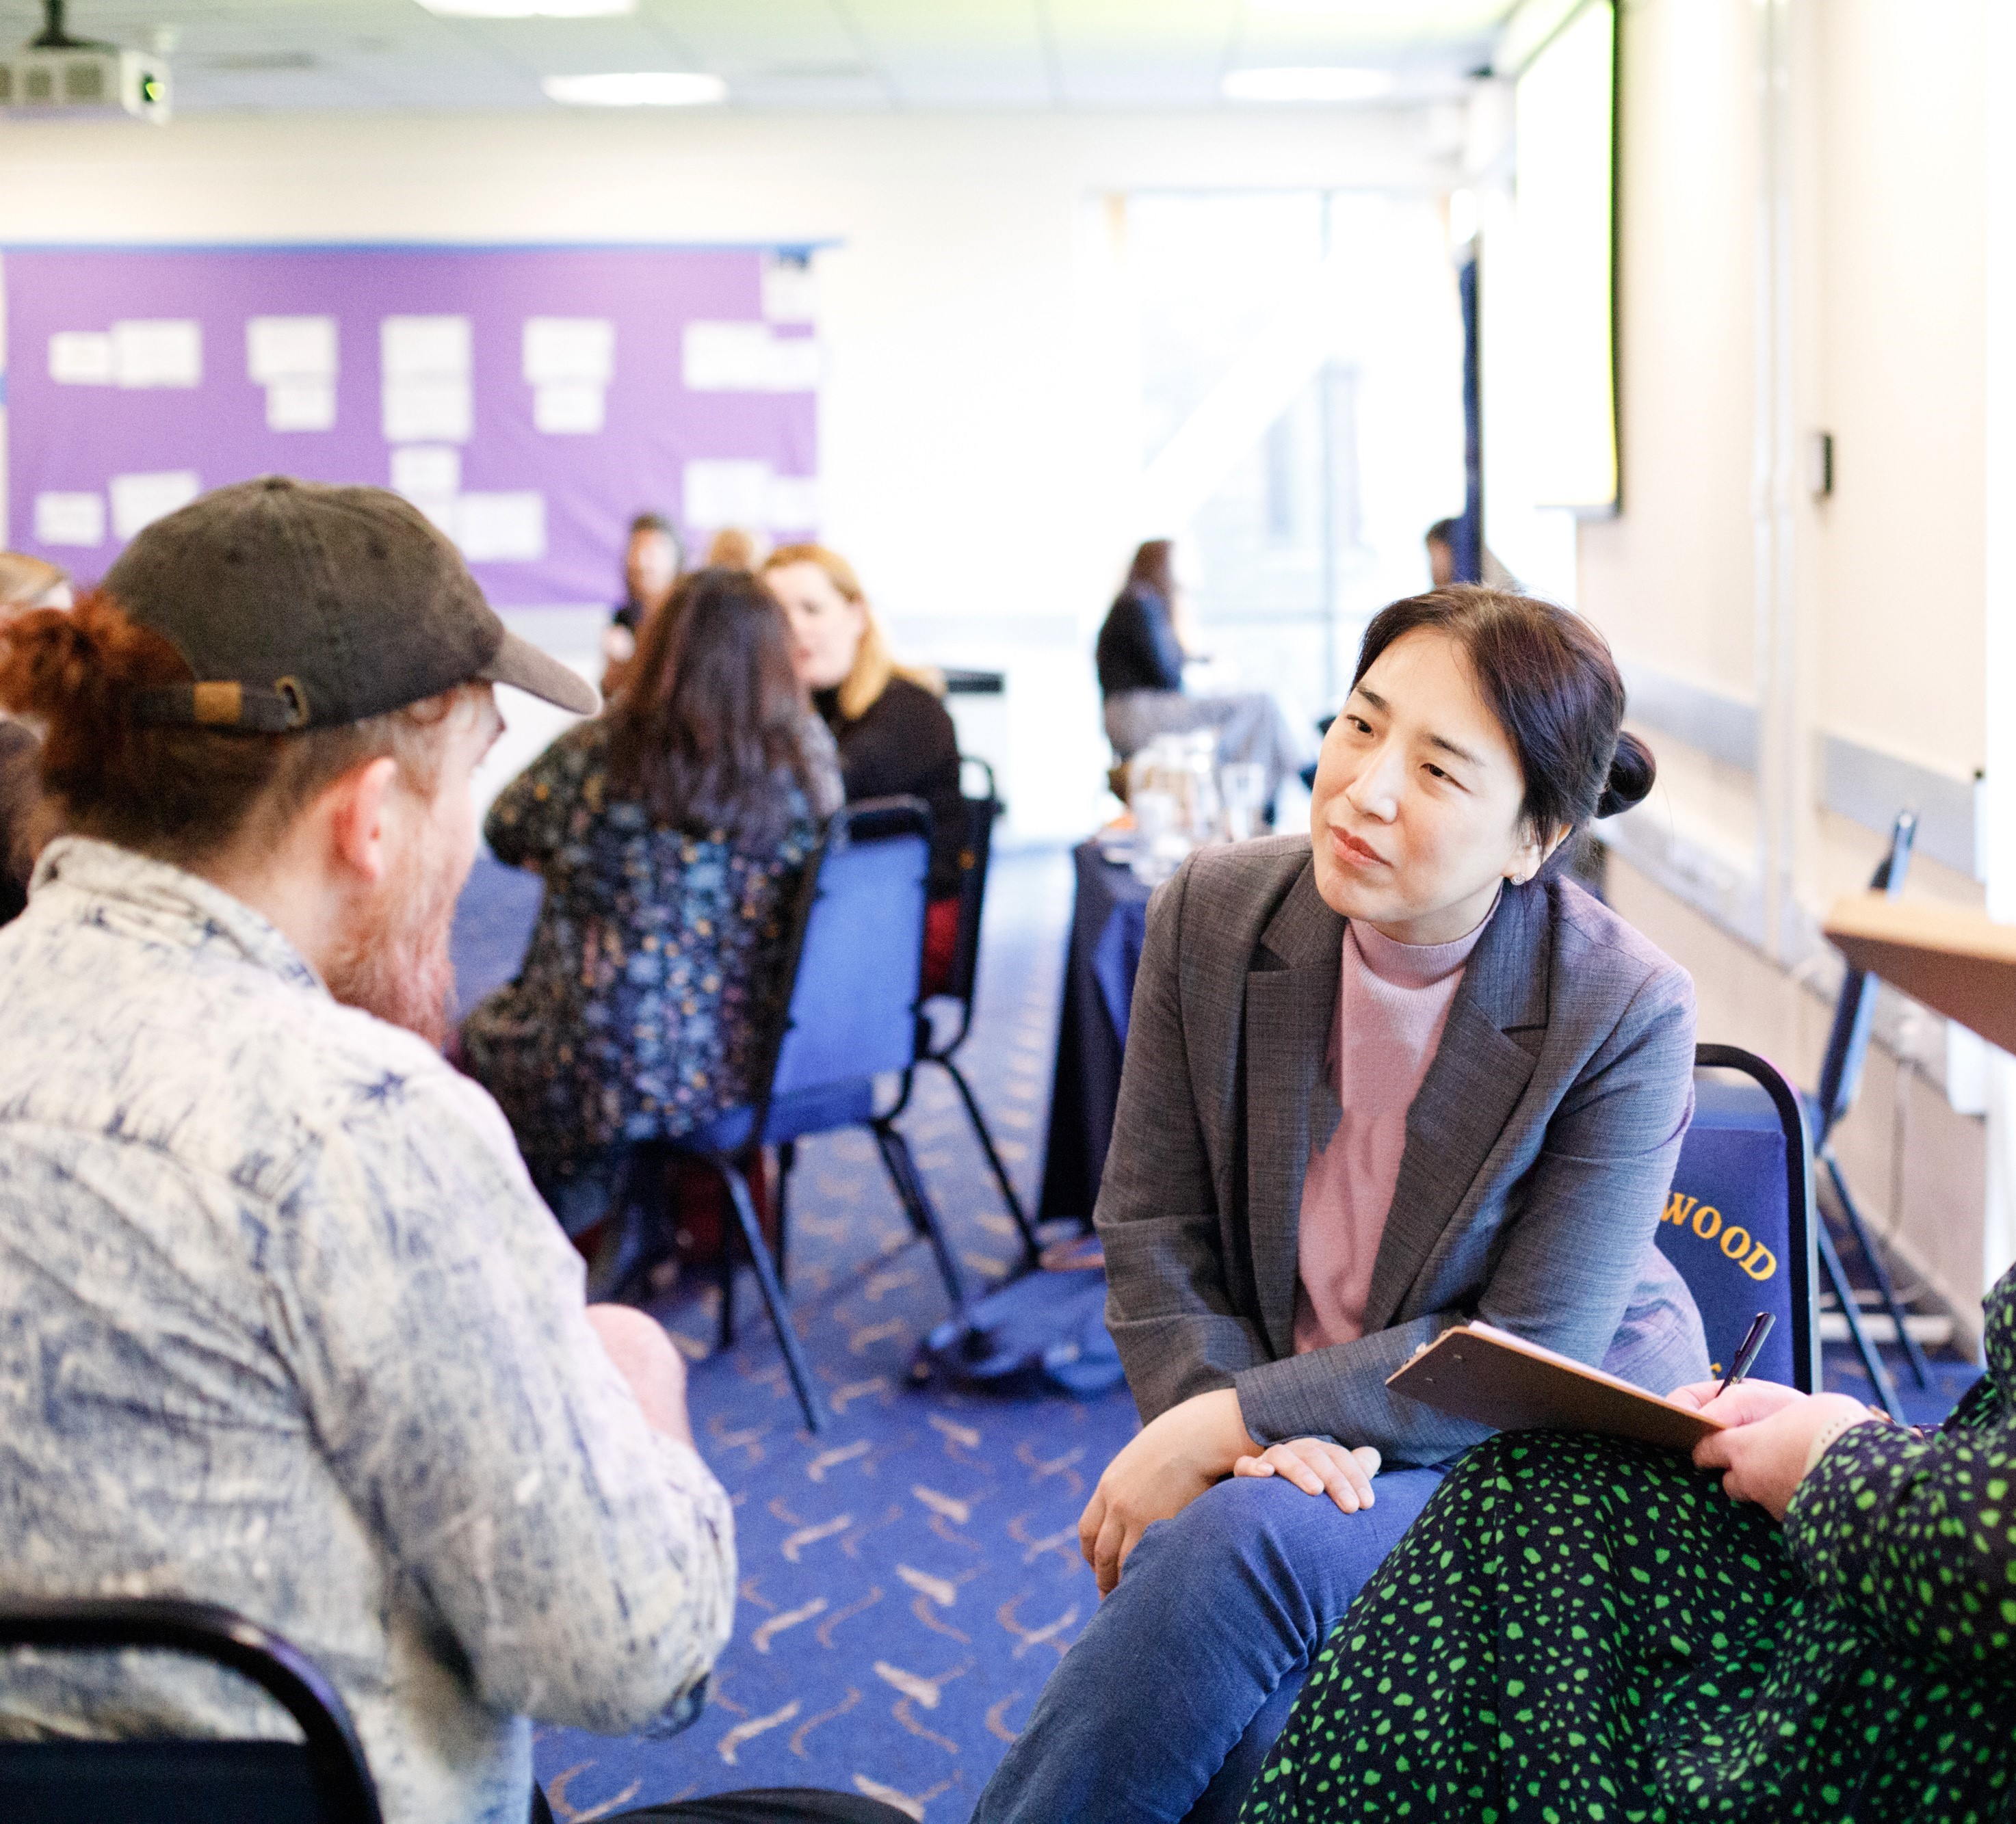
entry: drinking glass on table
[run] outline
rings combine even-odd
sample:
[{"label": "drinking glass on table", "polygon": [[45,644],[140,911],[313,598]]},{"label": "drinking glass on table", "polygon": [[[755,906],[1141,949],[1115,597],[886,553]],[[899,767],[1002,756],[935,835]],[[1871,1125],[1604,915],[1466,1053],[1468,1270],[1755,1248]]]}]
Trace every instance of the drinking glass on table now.
[{"label": "drinking glass on table", "polygon": [[1132,793],[1129,807],[1135,822],[1134,848],[1130,865],[1136,879],[1155,885],[1172,876],[1193,846],[1179,827],[1179,804],[1174,793],[1161,789],[1140,789]]},{"label": "drinking glass on table", "polygon": [[1257,833],[1260,815],[1265,806],[1266,769],[1262,763],[1250,761],[1229,761],[1219,768],[1219,782],[1228,838],[1233,842],[1246,840]]}]

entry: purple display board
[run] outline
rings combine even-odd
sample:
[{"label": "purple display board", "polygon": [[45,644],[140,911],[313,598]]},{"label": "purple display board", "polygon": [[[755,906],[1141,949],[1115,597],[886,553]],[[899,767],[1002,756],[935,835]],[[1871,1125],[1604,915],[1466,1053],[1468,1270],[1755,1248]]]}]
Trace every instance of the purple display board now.
[{"label": "purple display board", "polygon": [[815,418],[819,354],[804,260],[758,250],[673,249],[208,248],[5,251],[8,543],[95,581],[139,527],[192,492],[268,473],[398,487],[457,538],[491,601],[505,608],[610,600],[629,517],[648,508],[668,512],[692,534],[737,523],[789,538],[815,532]]}]

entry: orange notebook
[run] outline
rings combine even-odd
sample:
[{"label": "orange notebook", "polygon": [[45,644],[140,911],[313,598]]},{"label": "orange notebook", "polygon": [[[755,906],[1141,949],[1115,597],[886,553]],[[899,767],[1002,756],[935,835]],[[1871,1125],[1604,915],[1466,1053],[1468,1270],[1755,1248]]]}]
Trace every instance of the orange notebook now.
[{"label": "orange notebook", "polygon": [[1387,1387],[1445,1412],[1501,1430],[1578,1430],[1623,1437],[1690,1452],[1699,1440],[1723,1426],[1721,1422],[1489,1325],[1476,1322],[1445,1330],[1387,1379]]}]

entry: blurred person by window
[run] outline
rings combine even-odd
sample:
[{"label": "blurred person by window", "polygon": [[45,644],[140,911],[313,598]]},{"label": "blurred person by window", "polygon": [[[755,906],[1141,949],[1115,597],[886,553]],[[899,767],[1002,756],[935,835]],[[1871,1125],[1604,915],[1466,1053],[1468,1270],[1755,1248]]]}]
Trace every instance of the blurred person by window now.
[{"label": "blurred person by window", "polygon": [[807,707],[783,613],[763,581],[744,570],[708,567],[681,578],[664,609],[646,621],[627,687],[602,716],[568,729],[493,804],[484,833],[497,858],[544,877],[544,901],[519,977],[477,1006],[461,1027],[461,1060],[502,1106],[538,1185],[570,1233],[581,1234],[606,1215],[631,1144],[684,1134],[747,1099],[780,968],[791,898],[841,790],[831,736]]},{"label": "blurred person by window", "polygon": [[661,512],[647,511],[639,513],[630,523],[624,564],[625,599],[616,607],[603,637],[604,672],[602,685],[604,696],[613,696],[621,685],[635,653],[645,622],[669,600],[683,563],[683,551],[671,520]]},{"label": "blurred person by window", "polygon": [[1106,730],[1117,758],[1124,764],[1157,735],[1211,729],[1218,731],[1219,761],[1259,763],[1265,771],[1265,804],[1272,807],[1283,780],[1315,759],[1314,729],[1305,730],[1271,692],[1190,695],[1184,689],[1183,669],[1185,660],[1201,657],[1190,631],[1184,593],[1178,582],[1176,547],[1171,539],[1154,539],[1141,543],[1099,634],[1095,655]]},{"label": "blurred person by window", "polygon": [[957,929],[960,848],[963,840],[959,757],[954,724],[942,703],[943,678],[934,671],[895,662],[853,567],[840,555],[814,543],[783,546],[768,559],[762,574],[784,606],[792,631],[794,664],[837,743],[848,801],[899,795],[915,796],[928,804],[933,820],[923,992],[935,992],[949,979]]},{"label": "blurred person by window", "polygon": [[[53,815],[41,791],[38,762],[39,743],[32,729],[0,709],[0,924],[6,923],[23,910],[35,853],[52,829]],[[34,608],[69,608],[72,596],[67,574],[56,566],[24,553],[0,552],[0,622]]]},{"label": "blurred person by window", "polygon": [[1489,587],[1512,593],[1521,593],[1521,585],[1488,546],[1480,544],[1482,575],[1478,579],[1458,579],[1456,548],[1461,523],[1457,518],[1446,517],[1434,523],[1423,536],[1433,588],[1442,589],[1460,580],[1479,580]]}]

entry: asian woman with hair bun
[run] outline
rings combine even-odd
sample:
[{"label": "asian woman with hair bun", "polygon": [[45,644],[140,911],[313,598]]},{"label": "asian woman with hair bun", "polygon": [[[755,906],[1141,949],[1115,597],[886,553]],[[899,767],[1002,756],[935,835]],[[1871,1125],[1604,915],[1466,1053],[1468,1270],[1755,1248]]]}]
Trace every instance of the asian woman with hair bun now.
[{"label": "asian woman with hair bun", "polygon": [[1391,604],[1368,627],[1349,696],[1322,747],[1308,833],[1199,851],[1151,901],[1112,1139],[1096,1211],[1109,1282],[1107,1319],[1145,1424],[1092,1491],[1078,1531],[1105,1600],[1057,1669],[981,1801],[975,1822],[1231,1819],[1323,1642],[1459,1457],[1487,1433],[1387,1390],[1387,1376],[1449,1326],[1478,1318],[1662,1393],[1705,1374],[1700,1316],[1654,1238],[1692,1102],[1694,996],[1686,973],[1565,876],[1564,845],[1589,822],[1642,799],[1654,775],[1651,753],[1621,728],[1625,693],[1601,636],[1568,610],[1510,592],[1456,586]]}]

